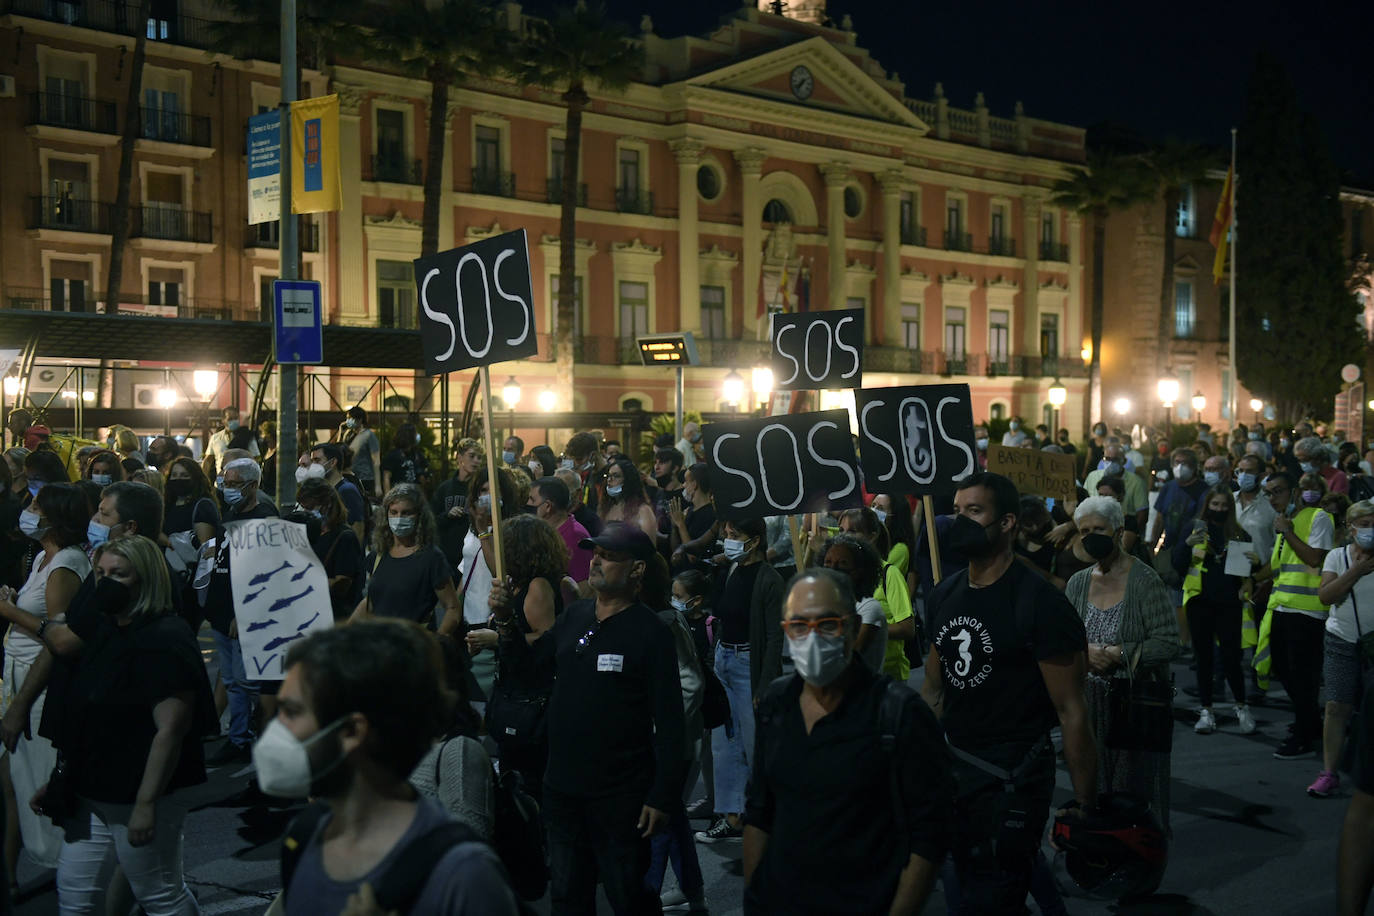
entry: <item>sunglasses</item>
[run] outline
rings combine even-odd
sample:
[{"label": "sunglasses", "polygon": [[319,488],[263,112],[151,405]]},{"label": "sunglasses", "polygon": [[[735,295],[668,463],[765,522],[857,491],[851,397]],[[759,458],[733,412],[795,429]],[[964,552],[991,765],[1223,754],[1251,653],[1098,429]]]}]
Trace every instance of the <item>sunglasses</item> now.
[{"label": "sunglasses", "polygon": [[599,631],[601,625],[601,621],[596,621],[592,625],[576,642],[576,646],[574,650],[575,654],[579,656],[583,654]]},{"label": "sunglasses", "polygon": [[782,629],[789,638],[796,640],[804,639],[813,631],[818,632],[823,636],[832,637],[840,635],[843,631],[844,617],[823,617],[814,619],[800,618],[792,618],[781,622]]}]

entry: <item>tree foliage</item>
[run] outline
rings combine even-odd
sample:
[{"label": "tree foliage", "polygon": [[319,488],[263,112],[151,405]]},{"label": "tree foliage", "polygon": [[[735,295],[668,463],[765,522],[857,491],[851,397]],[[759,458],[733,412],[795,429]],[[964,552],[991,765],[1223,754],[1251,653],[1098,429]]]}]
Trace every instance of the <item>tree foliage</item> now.
[{"label": "tree foliage", "polygon": [[1237,229],[1237,333],[1238,377],[1252,393],[1276,404],[1283,416],[1328,412],[1341,383],[1339,373],[1343,364],[1361,361],[1364,342],[1356,324],[1360,309],[1348,284],[1349,272],[1342,254],[1342,219],[1339,200],[1339,176],[1315,118],[1301,109],[1296,93],[1280,61],[1261,53],[1250,78],[1238,140],[1236,215]]}]

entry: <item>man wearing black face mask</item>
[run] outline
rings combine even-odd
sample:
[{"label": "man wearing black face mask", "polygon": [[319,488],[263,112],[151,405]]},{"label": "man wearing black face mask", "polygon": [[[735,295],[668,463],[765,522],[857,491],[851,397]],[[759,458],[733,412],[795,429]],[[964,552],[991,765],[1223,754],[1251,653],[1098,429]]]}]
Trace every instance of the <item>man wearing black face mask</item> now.
[{"label": "man wearing black face mask", "polygon": [[951,838],[953,865],[965,906],[978,914],[1022,911],[1054,787],[1054,752],[1048,733],[1057,723],[1063,731],[1063,749],[1079,808],[1090,810],[1096,803],[1096,753],[1083,699],[1087,643],[1083,622],[1062,594],[1012,557],[1019,499],[1015,486],[1001,475],[979,471],[960,482],[955,498],[956,517],[949,540],[969,558],[968,571],[943,580],[926,599],[934,636],[921,692],[943,722],[956,764],[955,826]]}]

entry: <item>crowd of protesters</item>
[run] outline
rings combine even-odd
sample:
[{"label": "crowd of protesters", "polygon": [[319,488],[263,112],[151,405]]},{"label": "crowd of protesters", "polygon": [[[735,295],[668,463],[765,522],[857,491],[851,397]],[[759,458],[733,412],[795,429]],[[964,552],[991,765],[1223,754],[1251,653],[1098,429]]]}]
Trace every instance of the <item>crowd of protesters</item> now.
[{"label": "crowd of protesters", "polygon": [[[0,473],[0,614],[8,623],[0,699],[6,867],[13,883],[19,852],[55,871],[61,912],[94,912],[106,896],[135,901],[149,914],[200,912],[180,868],[186,791],[215,767],[254,764],[253,794],[313,801],[287,831],[280,910],[290,914],[381,911],[505,913],[546,890],[555,913],[594,912],[598,884],[616,913],[707,910],[697,844],[740,843],[745,912],[918,912],[938,881],[951,914],[1065,911],[1042,841],[1049,818],[1089,823],[1109,795],[1139,798],[1168,844],[1171,731],[1128,715],[1149,691],[1171,703],[1171,663],[1192,656],[1199,736],[1227,727],[1249,735],[1275,678],[1293,701],[1294,721],[1275,758],[1319,760],[1309,796],[1334,795],[1346,729],[1364,699],[1374,600],[1374,454],[1304,424],[1287,431],[1241,426],[1179,445],[1151,430],[1113,431],[1098,423],[1085,444],[1011,421],[1000,445],[1074,454],[1076,498],[1059,502],[1024,493],[987,467],[988,426],[974,433],[981,467],[941,498],[929,520],[913,497],[865,492],[862,507],[798,518],[720,518],[699,424],[637,444],[579,431],[561,444],[459,439],[443,480],[415,421],[378,433],[358,407],[323,441],[302,440],[294,505],[274,505],[275,430],[246,426],[231,407],[199,460],[178,440],[112,429],[107,445],[61,452],[48,429],[20,415]],[[280,682],[249,676],[239,643],[227,529],[277,516],[303,525],[326,576],[333,627],[294,646]],[[1361,754],[1342,849],[1342,892],[1357,912],[1374,878],[1374,752]],[[1052,811],[1057,759],[1066,767],[1074,799]],[[217,652],[213,687],[195,640],[206,626]]]}]

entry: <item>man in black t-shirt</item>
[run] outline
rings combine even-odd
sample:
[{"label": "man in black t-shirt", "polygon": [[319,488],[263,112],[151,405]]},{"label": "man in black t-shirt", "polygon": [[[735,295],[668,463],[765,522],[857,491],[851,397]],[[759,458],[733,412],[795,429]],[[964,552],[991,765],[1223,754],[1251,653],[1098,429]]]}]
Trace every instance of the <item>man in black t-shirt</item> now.
[{"label": "man in black t-shirt", "polygon": [[430,473],[427,460],[419,445],[421,438],[414,424],[407,423],[399,426],[393,439],[394,448],[383,458],[381,465],[384,492],[401,483],[416,483],[427,489],[430,482]]},{"label": "man in black t-shirt", "polygon": [[1020,499],[1014,485],[1002,475],[979,471],[960,482],[955,497],[956,516],[948,538],[970,560],[968,569],[939,583],[928,598],[933,637],[922,693],[942,721],[954,756],[958,786],[952,856],[965,913],[1022,913],[1054,786],[1054,752],[1048,736],[1057,723],[1062,729],[1064,754],[1079,807],[1090,810],[1096,802],[1096,755],[1083,698],[1087,637],[1077,613],[1061,593],[1012,557]]}]

